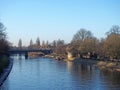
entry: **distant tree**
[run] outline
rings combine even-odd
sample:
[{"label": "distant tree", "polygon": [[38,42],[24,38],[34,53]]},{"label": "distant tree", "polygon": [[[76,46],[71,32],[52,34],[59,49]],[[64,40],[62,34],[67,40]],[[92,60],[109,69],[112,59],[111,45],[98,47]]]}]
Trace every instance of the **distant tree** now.
[{"label": "distant tree", "polygon": [[22,49],[22,40],[20,38],[18,44],[19,49]]},{"label": "distant tree", "polygon": [[6,34],[5,30],[6,30],[5,26],[0,22],[0,54],[6,54],[9,49],[9,43],[6,38]]},{"label": "distant tree", "polygon": [[110,35],[106,38],[104,46],[105,52],[105,54],[108,58],[113,59],[120,59],[120,34],[112,34]]},{"label": "distant tree", "polygon": [[3,39],[1,39],[0,42],[0,54],[6,54],[9,49],[9,44],[7,40]]},{"label": "distant tree", "polygon": [[58,41],[54,40],[51,45],[51,49],[52,49],[54,53],[56,52],[57,42]]},{"label": "distant tree", "polygon": [[112,26],[112,27],[107,33],[107,37],[104,43],[104,48],[105,56],[111,59],[120,59],[120,27],[117,25],[116,25]]},{"label": "distant tree", "polygon": [[106,32],[107,36],[108,36],[112,34],[120,34],[120,26],[116,25],[115,25],[113,26],[112,27],[107,33]]},{"label": "distant tree", "polygon": [[59,40],[61,39],[57,40],[57,48],[59,46],[63,46],[65,44],[64,41],[65,40]]},{"label": "distant tree", "polygon": [[47,40],[46,43],[45,47],[48,48],[49,44],[49,42]]},{"label": "distant tree", "polygon": [[43,39],[42,44],[42,48],[45,48],[45,41]]},{"label": "distant tree", "polygon": [[73,55],[74,56],[76,57],[80,55],[78,54],[85,54],[83,53],[93,52],[94,51],[96,46],[95,47],[96,42],[96,38],[94,37],[93,36],[91,32],[85,29],[80,29],[73,37],[71,44],[69,46],[69,50]]},{"label": "distant tree", "polygon": [[0,21],[0,39],[6,39],[6,35],[5,31],[6,29],[2,23]]},{"label": "distant tree", "polygon": [[55,49],[55,53],[60,54],[65,54],[66,53],[66,49],[64,40],[59,40],[61,39],[57,40],[57,44]]},{"label": "distant tree", "polygon": [[53,44],[53,48],[56,48],[57,44],[56,40],[54,40],[52,44]]},{"label": "distant tree", "polygon": [[31,38],[30,42],[30,46],[33,46],[33,42]]},{"label": "distant tree", "polygon": [[30,49],[32,49],[34,45],[33,44],[32,38],[30,41],[30,45],[27,47]]},{"label": "distant tree", "polygon": [[83,41],[88,38],[91,38],[92,37],[92,33],[91,32],[86,30],[87,29],[80,29],[74,36],[72,41],[74,42]]},{"label": "distant tree", "polygon": [[96,52],[96,47],[98,40],[94,37],[90,37],[92,38],[86,38],[82,43],[81,42],[79,47],[78,50],[82,53],[95,52]]},{"label": "distant tree", "polygon": [[102,38],[99,40],[98,41],[96,44],[96,51],[99,57],[100,58],[104,58],[105,56],[105,50],[104,46],[105,42],[105,39]]},{"label": "distant tree", "polygon": [[39,46],[40,46],[40,41],[39,36],[36,40],[36,45]]}]

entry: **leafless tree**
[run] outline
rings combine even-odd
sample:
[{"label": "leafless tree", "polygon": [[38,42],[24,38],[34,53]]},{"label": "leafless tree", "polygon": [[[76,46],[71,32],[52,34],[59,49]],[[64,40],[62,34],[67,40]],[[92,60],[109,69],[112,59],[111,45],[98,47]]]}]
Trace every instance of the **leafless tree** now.
[{"label": "leafless tree", "polygon": [[107,35],[108,36],[112,34],[120,34],[120,27],[117,25],[113,25],[111,29],[106,33]]},{"label": "leafless tree", "polygon": [[6,29],[2,23],[0,21],[0,54],[4,54],[7,53],[7,52],[9,48],[9,43],[6,38],[6,32],[5,31]]},{"label": "leafless tree", "polygon": [[40,41],[39,36],[36,40],[36,45],[39,46],[40,46]]},{"label": "leafless tree", "polygon": [[49,47],[49,43],[47,39],[45,47],[48,48]]},{"label": "leafless tree", "polygon": [[74,36],[72,41],[74,42],[77,41],[78,42],[79,41],[83,41],[87,38],[91,38],[92,37],[92,33],[91,32],[86,30],[87,29],[80,29]]},{"label": "leafless tree", "polygon": [[42,48],[45,48],[45,41],[43,39],[42,44]]},{"label": "leafless tree", "polygon": [[6,39],[6,32],[5,31],[6,29],[2,23],[0,21],[0,39]]},{"label": "leafless tree", "polygon": [[18,44],[19,49],[22,49],[22,40],[20,38]]},{"label": "leafless tree", "polygon": [[33,42],[31,38],[30,42],[30,46],[33,46]]}]

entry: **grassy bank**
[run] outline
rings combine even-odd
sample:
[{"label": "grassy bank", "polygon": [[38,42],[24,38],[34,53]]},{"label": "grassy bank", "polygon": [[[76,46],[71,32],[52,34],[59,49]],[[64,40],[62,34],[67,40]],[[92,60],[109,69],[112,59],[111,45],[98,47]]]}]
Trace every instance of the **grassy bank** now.
[{"label": "grassy bank", "polygon": [[8,58],[6,56],[2,56],[0,59],[0,75],[3,71],[5,67],[6,68],[8,66],[9,62]]}]

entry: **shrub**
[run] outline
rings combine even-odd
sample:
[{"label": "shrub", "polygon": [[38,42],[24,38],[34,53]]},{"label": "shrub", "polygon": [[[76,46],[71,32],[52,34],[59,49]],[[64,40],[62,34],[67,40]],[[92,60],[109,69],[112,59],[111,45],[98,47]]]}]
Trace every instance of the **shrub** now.
[{"label": "shrub", "polygon": [[0,75],[3,71],[3,69],[7,67],[9,63],[9,61],[7,57],[5,56],[3,56],[0,60]]}]

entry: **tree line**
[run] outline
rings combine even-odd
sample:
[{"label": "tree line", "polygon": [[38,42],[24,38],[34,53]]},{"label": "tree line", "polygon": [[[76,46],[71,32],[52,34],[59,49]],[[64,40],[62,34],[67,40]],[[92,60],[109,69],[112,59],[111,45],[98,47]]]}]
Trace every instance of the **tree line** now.
[{"label": "tree line", "polygon": [[[18,44],[18,49],[36,49],[45,48],[49,48],[50,46],[49,47],[49,42],[47,40],[46,43],[43,39],[42,44],[40,41],[39,36],[36,40],[36,43],[33,43],[33,40],[31,38],[29,45],[26,47],[22,45],[22,39],[19,39]],[[15,48],[15,47],[14,46],[14,48]]]},{"label": "tree line", "polygon": [[0,76],[3,71],[5,67],[6,69],[7,65],[8,67],[9,61],[7,57],[10,43],[9,43],[7,39],[7,35],[5,29],[6,31],[5,25],[4,27],[3,23],[0,22]]},{"label": "tree line", "polygon": [[5,25],[4,27],[3,23],[0,22],[0,56],[5,55],[6,55],[8,50],[9,50],[9,46],[10,44],[7,39],[7,35],[5,29],[6,31]]},{"label": "tree line", "polygon": [[[41,44],[39,37],[37,38],[35,43],[34,44],[32,39],[31,38],[29,45],[26,47],[22,45],[22,39],[19,39],[18,44],[17,50],[18,49],[42,49],[40,48],[48,49],[52,49],[54,53],[61,54],[66,53],[66,45],[68,44],[65,44],[65,41],[60,39],[56,40],[52,40],[54,41],[50,43],[51,42],[47,41],[45,43],[44,39]],[[13,48],[15,48],[14,46]]]},{"label": "tree line", "polygon": [[73,57],[88,58],[96,58],[103,59],[116,60],[120,60],[120,27],[118,25],[114,25],[107,33],[106,31],[106,38],[99,39],[94,36],[93,35],[91,31],[85,29],[81,29],[74,35],[72,40],[67,50],[72,53]]},{"label": "tree line", "polygon": [[[53,50],[53,52],[59,55],[66,55],[66,57],[68,52],[72,53],[73,58],[74,57],[81,58],[85,58],[102,59],[116,60],[120,60],[120,27],[118,25],[114,25],[114,27],[113,25],[107,33],[106,31],[106,37],[104,38],[98,39],[98,38],[94,36],[92,32],[83,28],[82,28],[77,32],[76,33],[73,37],[72,41],[68,44],[66,44],[64,40],[59,40],[61,39],[56,40],[52,40],[54,41],[50,43],[51,42],[46,41],[46,42],[44,41],[40,42],[39,36],[36,40],[36,44],[35,42],[34,44],[31,38],[30,43],[27,48],[31,49],[48,48]],[[22,40],[20,39],[18,43],[18,47],[21,48],[23,48],[22,44]]]}]

